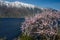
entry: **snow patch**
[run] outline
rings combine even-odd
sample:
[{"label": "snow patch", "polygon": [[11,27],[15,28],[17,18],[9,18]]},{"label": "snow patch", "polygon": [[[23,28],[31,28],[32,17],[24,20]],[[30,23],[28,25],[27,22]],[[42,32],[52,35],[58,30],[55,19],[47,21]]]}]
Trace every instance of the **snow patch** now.
[{"label": "snow patch", "polygon": [[6,5],[8,7],[19,7],[17,8],[21,7],[25,7],[26,9],[26,7],[31,8],[35,8],[35,6],[30,4],[24,3],[18,1],[12,2],[4,1],[0,1],[0,5]]}]

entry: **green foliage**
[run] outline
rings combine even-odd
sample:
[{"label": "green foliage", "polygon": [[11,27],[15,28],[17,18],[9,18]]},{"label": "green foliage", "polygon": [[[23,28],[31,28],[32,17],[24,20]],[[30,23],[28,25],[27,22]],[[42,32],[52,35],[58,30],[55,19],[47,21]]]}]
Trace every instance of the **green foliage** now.
[{"label": "green foliage", "polygon": [[20,37],[20,40],[34,40],[34,38],[30,36],[22,34]]},{"label": "green foliage", "polygon": [[60,34],[60,27],[58,30],[58,34]]},{"label": "green foliage", "polygon": [[57,34],[55,38],[55,40],[60,40],[60,34]]},{"label": "green foliage", "polygon": [[0,38],[0,40],[5,40],[5,38]]}]

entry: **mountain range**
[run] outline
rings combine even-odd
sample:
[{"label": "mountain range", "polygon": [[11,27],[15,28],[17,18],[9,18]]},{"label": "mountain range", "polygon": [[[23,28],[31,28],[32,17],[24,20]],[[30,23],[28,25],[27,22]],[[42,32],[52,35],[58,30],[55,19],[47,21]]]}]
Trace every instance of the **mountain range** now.
[{"label": "mountain range", "polygon": [[52,11],[53,12],[58,12],[60,11],[50,8],[41,8],[31,4],[24,3],[16,1],[14,2],[2,1],[0,1],[0,18],[22,18],[28,16],[35,16],[33,15],[41,13],[45,11],[46,12],[47,11],[48,12]]}]

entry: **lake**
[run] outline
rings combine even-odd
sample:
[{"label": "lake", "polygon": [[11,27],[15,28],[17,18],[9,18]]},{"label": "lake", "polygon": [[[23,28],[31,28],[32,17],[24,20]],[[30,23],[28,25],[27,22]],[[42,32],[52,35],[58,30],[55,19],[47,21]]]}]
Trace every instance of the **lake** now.
[{"label": "lake", "polygon": [[15,37],[16,37],[21,34],[21,27],[20,29],[22,22],[24,22],[25,19],[23,18],[0,18],[0,37],[4,37],[4,36],[8,38],[10,40],[14,38]]}]

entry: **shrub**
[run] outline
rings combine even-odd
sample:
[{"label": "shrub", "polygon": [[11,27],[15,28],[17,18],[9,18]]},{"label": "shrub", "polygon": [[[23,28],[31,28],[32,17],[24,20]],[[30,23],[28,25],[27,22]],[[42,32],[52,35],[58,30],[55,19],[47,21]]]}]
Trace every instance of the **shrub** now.
[{"label": "shrub", "polygon": [[22,34],[19,38],[19,40],[34,40],[34,38],[30,36]]}]

